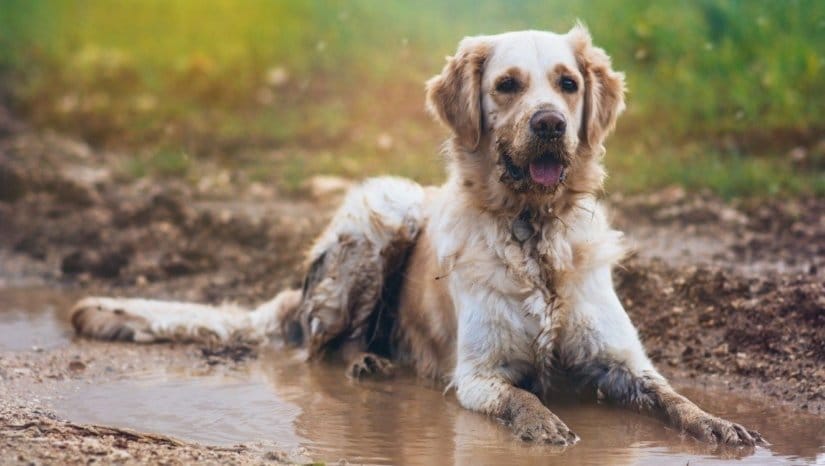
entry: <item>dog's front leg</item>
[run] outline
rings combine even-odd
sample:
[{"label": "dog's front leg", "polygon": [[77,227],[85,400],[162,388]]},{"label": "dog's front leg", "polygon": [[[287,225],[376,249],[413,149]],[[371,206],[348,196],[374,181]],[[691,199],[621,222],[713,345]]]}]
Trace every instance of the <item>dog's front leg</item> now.
[{"label": "dog's front leg", "polygon": [[[747,429],[740,425],[709,414],[685,397],[677,393],[655,369],[647,357],[636,331],[621,304],[614,290],[608,267],[592,272],[572,293],[571,321],[576,323],[568,334],[564,346],[569,349],[568,360],[580,359],[574,366],[574,377],[594,388],[598,396],[606,401],[622,405],[662,418],[671,425],[703,441],[722,444],[750,446],[764,442],[759,433]],[[588,348],[587,356],[582,356],[581,348]]]},{"label": "dog's front leg", "polygon": [[580,439],[558,417],[545,407],[536,395],[513,385],[502,377],[474,375],[457,381],[457,397],[463,407],[495,417],[509,426],[514,434],[523,441],[544,443],[562,446],[575,444]]},{"label": "dog's front leg", "polygon": [[495,417],[508,425],[516,436],[523,440],[563,446],[575,444],[580,439],[533,394],[516,386],[516,382],[526,375],[525,368],[532,367],[533,356],[530,352],[531,339],[523,334],[526,326],[518,321],[520,313],[511,311],[506,300],[488,294],[483,298],[467,292],[469,286],[457,286],[458,318],[457,364],[453,376],[453,382],[459,402],[465,408]]},{"label": "dog's front leg", "polygon": [[608,402],[621,405],[661,418],[670,425],[700,440],[711,443],[739,446],[752,446],[765,442],[759,433],[749,430],[738,424],[709,414],[685,397],[677,393],[664,378],[653,370],[641,371],[630,368],[626,362],[612,361],[608,358],[582,366],[585,372],[592,382],[600,398]]},{"label": "dog's front leg", "polygon": [[663,418],[670,424],[703,441],[722,444],[752,446],[765,443],[761,436],[758,432],[749,430],[739,424],[711,415],[683,396],[679,394],[664,380],[643,380],[638,382],[642,390],[646,391],[650,400],[625,400],[634,408],[648,411],[652,414]]}]

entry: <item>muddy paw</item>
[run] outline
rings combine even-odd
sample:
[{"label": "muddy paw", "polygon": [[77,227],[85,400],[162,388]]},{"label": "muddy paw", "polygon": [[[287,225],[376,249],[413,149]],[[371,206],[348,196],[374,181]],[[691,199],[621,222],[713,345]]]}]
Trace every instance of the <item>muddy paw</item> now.
[{"label": "muddy paw", "polygon": [[512,423],[512,429],[515,435],[523,441],[541,443],[559,446],[567,446],[575,444],[581,439],[573,432],[556,416],[548,410],[548,411],[540,413],[526,413],[517,417]]},{"label": "muddy paw", "polygon": [[137,341],[152,341],[153,337],[148,330],[148,322],[143,318],[127,313],[118,305],[118,299],[89,297],[82,300],[75,304],[70,313],[71,323],[79,335],[106,340]]},{"label": "muddy paw", "polygon": [[738,424],[710,415],[704,415],[689,423],[685,427],[686,431],[700,440],[707,442],[712,443],[736,446],[754,446],[758,444],[767,444],[758,432],[749,430]]},{"label": "muddy paw", "polygon": [[362,353],[353,360],[348,370],[348,375],[353,378],[358,379],[365,377],[391,377],[394,373],[394,365],[387,359],[371,353]]}]

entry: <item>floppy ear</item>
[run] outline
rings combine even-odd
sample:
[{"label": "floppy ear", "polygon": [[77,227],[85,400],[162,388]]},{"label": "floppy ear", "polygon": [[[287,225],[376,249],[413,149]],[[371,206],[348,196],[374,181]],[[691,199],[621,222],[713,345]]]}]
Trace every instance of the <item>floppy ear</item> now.
[{"label": "floppy ear", "polygon": [[593,149],[600,147],[608,134],[614,129],[617,118],[625,109],[624,95],[625,91],[624,74],[612,70],[610,58],[602,48],[593,46],[591,36],[584,25],[578,23],[567,34],[585,81],[585,89],[583,119],[580,139]]},{"label": "floppy ear", "polygon": [[440,74],[430,79],[426,85],[427,110],[435,117],[452,130],[459,144],[466,149],[473,151],[477,149],[480,142],[482,131],[481,96],[481,81],[485,62],[489,54],[490,45],[481,37],[467,37],[461,41],[455,56],[447,58],[447,63]]}]

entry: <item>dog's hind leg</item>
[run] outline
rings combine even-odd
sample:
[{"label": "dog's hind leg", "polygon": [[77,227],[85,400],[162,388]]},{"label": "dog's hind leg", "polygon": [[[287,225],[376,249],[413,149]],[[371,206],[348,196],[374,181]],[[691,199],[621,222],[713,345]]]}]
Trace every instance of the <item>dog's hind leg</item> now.
[{"label": "dog's hind leg", "polygon": [[287,290],[281,292],[272,300],[251,311],[229,304],[217,306],[180,302],[125,298],[91,297],[79,301],[72,309],[70,315],[71,322],[78,334],[97,339],[143,342],[172,341],[193,341],[215,343],[246,342],[261,342],[281,331],[280,322],[297,308],[301,295],[299,290]]},{"label": "dog's hind leg", "polygon": [[347,347],[353,355],[370,350],[370,344],[383,328],[381,310],[391,312],[391,296],[385,296],[390,278],[401,269],[423,223],[422,211],[424,191],[419,185],[406,180],[394,178],[376,178],[367,181],[350,191],[328,226],[315,243],[308,257],[309,266],[304,285],[302,302],[294,317],[300,325],[310,358],[322,357],[326,349]]}]

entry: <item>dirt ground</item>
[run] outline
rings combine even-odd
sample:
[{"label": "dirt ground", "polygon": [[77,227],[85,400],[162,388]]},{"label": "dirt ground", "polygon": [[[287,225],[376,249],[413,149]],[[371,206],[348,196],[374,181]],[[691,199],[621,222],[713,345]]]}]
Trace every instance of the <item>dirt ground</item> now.
[{"label": "dirt ground", "polygon": [[[270,187],[224,179],[223,184],[197,183],[195,187],[172,179],[123,180],[111,169],[123,155],[96,152],[82,144],[51,133],[35,132],[0,108],[0,286],[45,285],[77,293],[105,293],[214,302],[230,300],[251,304],[270,297],[285,286],[295,286],[300,282],[302,253],[325,222],[335,204],[335,194],[314,193],[298,198],[284,198]],[[608,196],[617,226],[626,232],[636,251],[615,274],[622,299],[656,364],[666,376],[726,386],[733,391],[765,397],[821,416],[825,404],[825,199],[778,199],[723,202],[707,194],[689,194],[674,188],[643,196]],[[107,359],[134,369],[173,359],[197,365],[211,364],[215,356],[188,345],[137,347],[80,341],[62,349],[0,354],[0,457],[23,463],[136,462],[151,460],[171,463],[251,463],[295,460],[271,446],[208,447],[159,436],[100,426],[84,426],[61,420],[33,397],[59,382],[86,383],[104,375]]]}]

